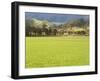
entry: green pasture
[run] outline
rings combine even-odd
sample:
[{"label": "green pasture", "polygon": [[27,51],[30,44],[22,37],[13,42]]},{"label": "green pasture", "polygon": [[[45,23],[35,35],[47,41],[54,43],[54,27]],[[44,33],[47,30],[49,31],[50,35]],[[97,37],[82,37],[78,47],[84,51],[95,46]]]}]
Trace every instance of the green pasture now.
[{"label": "green pasture", "polygon": [[76,66],[89,65],[89,37],[87,36],[68,36],[66,37],[26,37],[26,60],[25,67],[28,68],[45,67],[67,66]]}]

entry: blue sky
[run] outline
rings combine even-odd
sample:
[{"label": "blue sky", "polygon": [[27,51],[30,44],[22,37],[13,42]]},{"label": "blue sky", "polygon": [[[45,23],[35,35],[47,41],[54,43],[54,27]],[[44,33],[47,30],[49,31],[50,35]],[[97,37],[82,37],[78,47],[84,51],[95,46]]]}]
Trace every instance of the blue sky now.
[{"label": "blue sky", "polygon": [[35,18],[41,20],[49,20],[47,21],[51,22],[64,23],[69,21],[82,18],[88,20],[89,20],[89,16],[88,15],[84,15],[70,14],[65,14],[51,13],[43,13],[29,12],[25,12],[25,17],[26,19],[30,19]]}]

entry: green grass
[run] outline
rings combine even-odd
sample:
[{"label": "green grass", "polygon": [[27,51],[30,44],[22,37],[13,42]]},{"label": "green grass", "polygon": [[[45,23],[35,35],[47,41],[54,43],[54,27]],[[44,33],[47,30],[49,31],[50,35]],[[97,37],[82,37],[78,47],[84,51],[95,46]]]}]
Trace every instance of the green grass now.
[{"label": "green grass", "polygon": [[89,65],[89,37],[87,36],[69,36],[67,37],[26,37],[26,62],[25,67],[27,68],[44,67],[48,67],[65,66],[76,66],[85,65]]}]

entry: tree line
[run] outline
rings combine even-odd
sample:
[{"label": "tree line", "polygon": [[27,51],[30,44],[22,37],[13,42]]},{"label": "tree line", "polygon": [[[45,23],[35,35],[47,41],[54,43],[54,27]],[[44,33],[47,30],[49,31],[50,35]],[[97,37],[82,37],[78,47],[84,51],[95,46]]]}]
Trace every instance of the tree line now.
[{"label": "tree line", "polygon": [[35,19],[29,20],[25,20],[25,32],[26,36],[61,36],[66,35],[64,36],[71,35],[89,35],[89,20],[86,20],[81,18],[81,19],[74,20],[67,22],[66,23],[57,25],[53,23],[46,20],[39,20]]}]

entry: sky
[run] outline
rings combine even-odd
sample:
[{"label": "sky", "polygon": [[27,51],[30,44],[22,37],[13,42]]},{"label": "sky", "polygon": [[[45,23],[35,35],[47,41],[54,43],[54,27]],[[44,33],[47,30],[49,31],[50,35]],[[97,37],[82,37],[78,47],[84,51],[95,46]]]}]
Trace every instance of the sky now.
[{"label": "sky", "polygon": [[64,23],[69,21],[82,18],[87,20],[88,19],[89,21],[89,15],[85,15],[71,14],[66,14],[52,13],[44,13],[30,12],[25,12],[25,19],[30,19],[34,18],[40,20],[46,20],[50,22],[60,23]]}]

